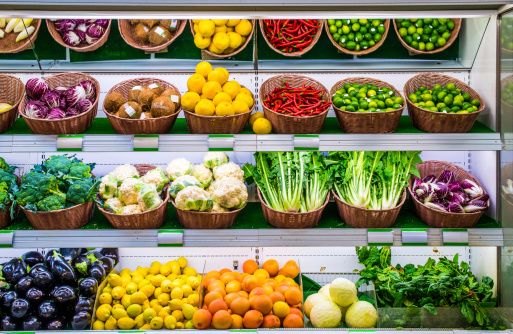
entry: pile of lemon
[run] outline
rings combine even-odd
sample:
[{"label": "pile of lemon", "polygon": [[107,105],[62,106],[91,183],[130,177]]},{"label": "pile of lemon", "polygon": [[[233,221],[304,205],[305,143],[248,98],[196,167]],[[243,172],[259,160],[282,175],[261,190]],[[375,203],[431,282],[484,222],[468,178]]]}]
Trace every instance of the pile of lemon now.
[{"label": "pile of lemon", "polygon": [[252,94],[247,88],[243,87],[236,81],[228,81],[229,73],[226,69],[219,67],[213,69],[210,63],[203,61],[196,66],[195,73],[188,79],[187,84],[188,91],[183,96],[181,102],[183,108],[188,111],[204,116],[229,116],[248,112],[254,106],[254,100]]},{"label": "pile of lemon", "polygon": [[195,33],[194,40],[195,45],[201,49],[207,49],[215,54],[230,54],[245,43],[253,28],[253,27],[250,21],[245,19],[216,19],[212,20],[206,19],[193,19],[193,28]]},{"label": "pile of lemon", "polygon": [[198,308],[199,302],[199,290],[201,282],[201,277],[194,268],[187,266],[187,261],[183,256],[176,260],[170,261],[162,265],[160,262],[153,262],[150,268],[140,267],[133,271],[124,268],[119,274],[111,274],[107,277],[108,283],[99,296],[100,305],[96,311],[96,320],[93,324],[93,330],[124,330],[137,329],[144,330],[149,329],[153,330],[164,329],[195,329],[191,319]]}]

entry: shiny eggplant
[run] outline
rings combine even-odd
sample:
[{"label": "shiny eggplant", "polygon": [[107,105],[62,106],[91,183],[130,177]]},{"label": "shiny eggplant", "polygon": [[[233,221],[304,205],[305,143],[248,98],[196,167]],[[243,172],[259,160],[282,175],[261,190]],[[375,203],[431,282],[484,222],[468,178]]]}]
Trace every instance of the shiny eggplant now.
[{"label": "shiny eggplant", "polygon": [[24,318],[29,312],[30,308],[30,304],[28,300],[21,298],[14,300],[11,305],[11,309],[10,312],[13,317],[19,319]]},{"label": "shiny eggplant", "polygon": [[99,251],[90,250],[92,251],[87,252],[86,255],[90,260],[92,263],[98,260],[102,257],[103,257],[103,253],[102,255]]},{"label": "shiny eggplant", "polygon": [[57,309],[53,301],[48,300],[43,302],[38,306],[37,312],[39,316],[40,317],[44,319],[51,319],[53,318],[58,314]]},{"label": "shiny eggplant", "polygon": [[88,312],[82,311],[80,311],[74,315],[71,321],[71,325],[74,330],[83,330],[89,327],[91,322],[91,316]]},{"label": "shiny eggplant", "polygon": [[65,260],[63,256],[56,251],[52,252],[54,253],[50,261],[50,268],[56,280],[64,284],[71,285],[75,286],[77,281],[77,277],[73,269],[69,263]]},{"label": "shiny eggplant", "polygon": [[45,292],[38,288],[34,287],[29,289],[26,293],[25,297],[31,304],[36,305],[46,299],[47,295]]},{"label": "shiny eggplant", "polygon": [[34,266],[29,273],[29,275],[33,280],[34,286],[43,289],[48,290],[54,282],[54,276],[52,273],[46,266],[42,265],[40,267],[39,263],[38,265]]},{"label": "shiny eggplant", "polygon": [[58,317],[54,319],[53,319],[46,324],[45,329],[48,330],[62,330],[66,329],[66,320],[62,317]]},{"label": "shiny eggplant", "polygon": [[58,249],[49,249],[44,258],[44,262],[49,268],[50,266],[50,261],[53,255],[54,250],[55,251],[58,252]]},{"label": "shiny eggplant", "polygon": [[112,258],[106,257],[104,256],[99,259],[103,266],[106,273],[106,274],[110,273],[114,266],[115,265],[114,260],[110,259]]},{"label": "shiny eggplant", "polygon": [[112,259],[114,262],[114,267],[119,261],[119,252],[118,248],[102,248],[100,251],[100,252],[104,257],[108,257]]},{"label": "shiny eggplant", "polygon": [[32,267],[37,264],[40,263],[44,263],[44,258],[42,254],[36,251],[30,251],[24,254],[23,254],[21,259],[30,267]]},{"label": "shiny eggplant", "polygon": [[14,258],[2,266],[2,275],[7,283],[15,284],[23,277],[27,275],[27,267],[25,263],[19,258]]},{"label": "shiny eggplant", "polygon": [[51,293],[52,298],[56,301],[62,303],[69,302],[73,301],[77,299],[76,291],[72,287],[65,285],[61,285],[63,286],[58,286],[53,289]]},{"label": "shiny eggplant", "polygon": [[82,275],[83,276],[87,276],[89,270],[91,266],[91,261],[88,259],[86,254],[82,254],[76,258],[73,262],[73,267],[76,271],[78,273]]},{"label": "shiny eggplant", "polygon": [[93,298],[83,297],[79,297],[77,302],[75,305],[75,312],[77,313],[83,311],[90,313],[92,313],[93,312],[95,300]]},{"label": "shiny eggplant", "polygon": [[4,315],[1,320],[1,329],[4,331],[12,331],[16,330],[20,328],[18,323],[17,319],[13,317],[10,315]]},{"label": "shiny eggplant", "polygon": [[35,315],[30,315],[23,320],[22,324],[21,329],[25,331],[36,331],[41,329],[43,324],[40,318]]},{"label": "shiny eggplant", "polygon": [[88,277],[83,279],[79,282],[78,287],[79,295],[86,297],[92,297],[96,294],[98,287],[98,282],[95,278],[91,277]]},{"label": "shiny eggplant", "polygon": [[49,270],[49,267],[44,263],[39,263],[31,267],[29,271],[29,275],[33,272],[37,272],[43,270]]},{"label": "shiny eggplant", "polygon": [[16,261],[21,261],[20,259],[14,258],[9,261],[1,265],[1,275],[9,284],[11,281],[11,279],[13,275],[15,268]]},{"label": "shiny eggplant", "polygon": [[106,275],[105,270],[101,262],[99,261],[94,261],[89,271],[89,276],[95,278],[99,283],[104,281],[103,280],[105,279]]},{"label": "shiny eggplant", "polygon": [[27,291],[32,287],[34,286],[33,278],[29,276],[24,276],[26,277],[21,278],[15,286],[15,290],[18,295],[20,296],[24,296]]},{"label": "shiny eggplant", "polygon": [[14,300],[18,299],[18,296],[16,292],[11,290],[4,293],[0,301],[0,305],[5,309],[10,309],[11,305]]},{"label": "shiny eggplant", "polygon": [[72,261],[80,255],[80,248],[61,248],[60,247],[59,252],[68,263],[72,263]]}]

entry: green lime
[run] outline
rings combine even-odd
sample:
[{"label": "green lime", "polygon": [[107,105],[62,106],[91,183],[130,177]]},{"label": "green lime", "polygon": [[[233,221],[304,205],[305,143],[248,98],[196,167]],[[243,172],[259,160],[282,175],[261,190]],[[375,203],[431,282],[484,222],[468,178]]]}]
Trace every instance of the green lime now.
[{"label": "green lime", "polygon": [[377,27],[372,27],[369,29],[369,33],[374,34],[378,33],[377,29],[375,28]]},{"label": "green lime", "polygon": [[405,20],[401,22],[401,26],[407,28],[411,26],[411,22],[407,20]]},{"label": "green lime", "polygon": [[364,38],[367,42],[368,41],[372,40],[372,35],[370,33],[366,33],[365,35],[364,33]]},{"label": "green lime", "polygon": [[433,19],[432,23],[431,24],[431,25],[433,28],[437,28],[439,25],[439,21],[437,19]]},{"label": "green lime", "polygon": [[356,43],[353,41],[349,41],[348,43],[347,41],[346,48],[349,50],[354,50],[356,47]]},{"label": "green lime", "polygon": [[460,110],[461,110],[458,106],[454,106],[450,108],[452,110],[450,111],[455,111],[456,112]]},{"label": "green lime", "polygon": [[433,101],[426,101],[425,104],[426,107],[434,107],[435,105]]},{"label": "green lime", "polygon": [[384,101],[378,100],[376,102],[378,106],[378,108],[380,108],[381,109],[386,107],[386,105]]},{"label": "green lime", "polygon": [[366,27],[362,26],[360,29],[360,32],[365,35],[367,32],[368,34],[368,29]]},{"label": "green lime", "polygon": [[338,42],[340,39],[341,35],[337,34],[339,33],[334,33],[333,36],[332,36],[334,40]]},{"label": "green lime", "polygon": [[333,34],[337,32],[338,30],[336,26],[334,25],[330,25],[329,28],[330,33]]},{"label": "green lime", "polygon": [[424,94],[423,93],[422,98],[424,102],[431,101],[432,101],[432,95],[430,94]]},{"label": "green lime", "polygon": [[439,39],[438,37],[437,43],[439,47],[442,47],[446,45],[446,40],[444,38],[440,37]]},{"label": "green lime", "polygon": [[420,42],[418,43],[419,45],[418,49],[421,51],[424,51],[426,47],[424,42]]},{"label": "green lime", "polygon": [[477,99],[473,99],[470,103],[474,106],[479,107],[480,105],[480,101]]},{"label": "green lime", "polygon": [[372,101],[368,103],[369,108],[377,108],[378,106],[377,102],[373,101]]},{"label": "green lime", "polygon": [[417,28],[416,30],[416,34],[417,32],[420,36],[421,35],[424,33],[424,29],[422,28]]},{"label": "green lime", "polygon": [[364,40],[362,39],[364,39],[362,34],[358,32],[358,33],[355,34],[355,39],[354,37],[355,42],[360,42]]},{"label": "green lime", "polygon": [[400,105],[404,104],[404,99],[402,97],[398,96],[396,98],[395,96],[394,103],[396,104],[400,104]]},{"label": "green lime", "polygon": [[411,35],[415,33],[416,33],[417,30],[416,29],[414,26],[409,26],[407,29],[408,34]]},{"label": "green lime", "polygon": [[368,91],[367,94],[369,97],[372,97],[377,95],[376,91],[373,89],[372,89]]},{"label": "green lime", "polygon": [[343,100],[340,98],[335,98],[334,97],[333,102],[337,108],[339,108],[344,105],[344,100]]},{"label": "green lime", "polygon": [[450,83],[447,84],[446,87],[449,91],[455,90],[456,88],[455,84],[450,82]]},{"label": "green lime", "polygon": [[443,108],[447,106],[443,103],[437,103],[436,106],[438,109],[442,109]]},{"label": "green lime", "polygon": [[411,36],[407,35],[404,39],[407,44],[410,45],[411,45],[411,44],[413,40]]},{"label": "green lime", "polygon": [[411,47],[413,47],[415,49],[419,49],[419,43],[415,40],[411,42]]},{"label": "green lime", "polygon": [[422,42],[425,43],[429,42],[429,35],[425,34],[422,34],[421,37]]},{"label": "green lime", "polygon": [[446,39],[447,41],[450,37],[450,32],[446,31],[442,34],[442,38]]},{"label": "green lime", "polygon": [[442,86],[438,84],[435,84],[433,87],[433,91],[437,90],[441,90],[442,88]]},{"label": "green lime", "polygon": [[329,27],[330,26],[335,24],[335,20],[333,19],[329,19],[327,20],[328,22]]},{"label": "green lime", "polygon": [[427,44],[426,42],[426,50],[429,51],[433,50],[434,48],[434,44],[432,42],[428,42]]},{"label": "green lime", "polygon": [[347,43],[349,40],[347,35],[343,35],[341,36],[340,37],[339,42],[342,43]]},{"label": "green lime", "polygon": [[447,93],[445,92],[439,92],[437,95],[437,99],[439,100],[443,100],[447,95]]},{"label": "green lime", "polygon": [[378,26],[377,29],[380,34],[384,34],[385,30],[384,24],[383,26],[382,24]]},{"label": "green lime", "polygon": [[447,21],[447,27],[449,30],[453,30],[455,26],[455,24],[452,20],[448,20],[450,21]]},{"label": "green lime", "polygon": [[468,101],[466,102],[470,101],[471,97],[469,93],[463,93],[462,95],[464,99],[464,101]]},{"label": "green lime", "polygon": [[348,105],[350,106],[346,106],[346,110],[351,112],[355,112],[356,109],[355,108],[353,105]]},{"label": "green lime", "polygon": [[463,108],[463,104],[462,101],[455,99],[454,98],[453,105],[454,106],[456,106],[461,108],[462,106]]},{"label": "green lime", "polygon": [[394,103],[392,99],[386,99],[385,101],[385,105],[388,109],[388,107],[392,107]]},{"label": "green lime", "polygon": [[396,110],[402,108],[402,105],[398,104],[394,104],[392,107],[393,110]]},{"label": "green lime", "polygon": [[425,26],[424,29],[424,34],[429,35],[431,35],[433,30],[434,29],[429,26]]},{"label": "green lime", "polygon": [[343,25],[342,21],[341,20],[337,20],[335,24],[335,25],[337,28],[341,28]]},{"label": "green lime", "polygon": [[443,25],[445,25],[449,19],[445,18],[441,18],[437,20],[439,21],[439,23]]},{"label": "green lime", "polygon": [[345,25],[343,26],[342,27],[342,31],[344,35],[346,35],[350,33],[351,32],[351,28],[350,30],[349,26]]},{"label": "green lime", "polygon": [[360,29],[360,24],[356,23],[355,22],[352,26],[352,30],[355,32],[359,31]]},{"label": "green lime", "polygon": [[366,25],[368,22],[368,20],[366,19],[359,19],[358,22],[362,25]]},{"label": "green lime", "polygon": [[360,106],[361,109],[367,110],[369,107],[368,102],[364,100],[365,101],[360,102],[359,106]]},{"label": "green lime", "polygon": [[417,103],[417,95],[415,94],[410,94],[408,97],[409,100],[413,103]]}]

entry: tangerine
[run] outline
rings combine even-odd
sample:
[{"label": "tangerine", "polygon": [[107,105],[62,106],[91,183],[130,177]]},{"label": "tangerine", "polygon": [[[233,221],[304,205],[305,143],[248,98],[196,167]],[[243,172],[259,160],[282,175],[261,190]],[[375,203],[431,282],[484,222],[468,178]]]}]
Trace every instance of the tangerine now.
[{"label": "tangerine", "polygon": [[223,300],[215,299],[217,300],[212,301],[208,307],[209,312],[213,315],[219,311],[223,310],[227,311],[228,309],[228,307],[227,303]]},{"label": "tangerine", "polygon": [[283,321],[283,327],[286,328],[300,328],[304,327],[303,320],[301,317],[295,314],[290,314],[286,316]]},{"label": "tangerine", "polygon": [[284,266],[283,266],[281,270],[283,275],[287,277],[294,278],[299,274],[299,267],[295,261],[293,260],[289,260],[291,261],[286,262]]},{"label": "tangerine", "polygon": [[231,309],[233,314],[237,314],[243,317],[245,313],[250,310],[250,304],[249,300],[243,297],[238,297],[231,302],[230,309]]},{"label": "tangerine", "polygon": [[225,297],[227,293],[226,293],[225,289],[224,289],[220,287],[216,287],[211,291],[216,291],[220,293],[224,299],[224,297]]},{"label": "tangerine", "polygon": [[226,268],[224,268],[219,271],[219,272],[221,276],[225,273],[227,273],[231,272],[231,270]]},{"label": "tangerine", "polygon": [[260,327],[262,325],[263,321],[263,317],[262,313],[256,310],[251,310],[247,312],[246,312],[243,318],[243,323],[245,328],[251,329],[255,329]]},{"label": "tangerine", "polygon": [[264,284],[262,285],[262,289],[263,289],[265,294],[268,295],[270,295],[273,291],[274,293],[273,287],[269,284]]},{"label": "tangerine", "polygon": [[229,309],[231,307],[231,303],[236,299],[241,297],[236,293],[228,293],[224,299],[224,300],[227,304]]},{"label": "tangerine", "polygon": [[229,329],[232,324],[232,318],[228,311],[226,310],[220,310],[214,314],[212,318],[212,325],[217,329]]},{"label": "tangerine", "polygon": [[257,287],[253,289],[249,294],[249,298],[251,299],[251,297],[258,295],[263,295],[265,294],[265,290],[261,287]]},{"label": "tangerine", "polygon": [[282,293],[277,291],[274,291],[269,295],[274,304],[275,303],[281,301],[281,302],[285,302],[285,297]]},{"label": "tangerine", "polygon": [[281,323],[279,318],[277,316],[273,315],[266,315],[263,319],[262,327],[265,328],[280,328]]},{"label": "tangerine", "polygon": [[284,295],[286,291],[290,288],[291,288],[290,284],[286,283],[281,283],[276,287],[275,291],[277,291],[283,294]]},{"label": "tangerine", "polygon": [[225,285],[232,281],[236,279],[235,276],[236,275],[232,272],[226,272],[221,275],[220,279]]},{"label": "tangerine", "polygon": [[193,316],[193,322],[194,326],[198,329],[207,329],[210,325],[212,320],[212,316],[210,312],[207,310],[200,309],[195,312]]},{"label": "tangerine", "polygon": [[248,260],[243,263],[243,272],[245,273],[252,274],[258,269],[258,265],[256,261],[251,259],[252,260]]},{"label": "tangerine", "polygon": [[223,300],[223,297],[220,292],[216,291],[212,291],[212,292],[207,293],[204,298],[204,304],[208,307],[212,301],[217,300]]},{"label": "tangerine", "polygon": [[264,315],[268,314],[272,311],[273,305],[272,301],[270,297],[266,295],[257,295],[250,299],[251,308],[256,310],[260,312]]},{"label": "tangerine", "polygon": [[298,315],[302,320],[303,318],[303,313],[298,308],[292,307],[290,309],[290,314],[294,314]]},{"label": "tangerine", "polygon": [[274,276],[278,273],[279,269],[279,265],[277,261],[273,259],[268,259],[270,260],[265,261],[262,268],[266,270],[269,274],[270,276]]},{"label": "tangerine", "polygon": [[225,288],[227,293],[229,293],[238,292],[242,290],[242,287],[241,282],[237,281],[238,280],[234,280],[227,283]]},{"label": "tangerine", "polygon": [[297,288],[293,287],[286,290],[285,294],[285,298],[288,304],[292,305],[296,305],[301,303],[302,301],[302,295],[301,291]]},{"label": "tangerine", "polygon": [[213,290],[215,287],[219,287],[223,289],[224,291],[225,287],[225,284],[220,280],[215,280],[209,283],[207,288],[209,292]]},{"label": "tangerine", "polygon": [[249,299],[249,295],[248,292],[244,291],[239,291],[238,294],[242,297],[247,298],[245,299]]},{"label": "tangerine", "polygon": [[271,277],[270,276],[266,269],[257,269],[253,274],[254,276],[259,278],[263,281]]},{"label": "tangerine", "polygon": [[242,283],[242,289],[245,291],[249,292],[258,287],[261,285],[260,281],[255,277],[251,275],[250,275],[245,278],[244,279]]},{"label": "tangerine", "polygon": [[241,316],[237,314],[233,314],[231,315],[232,319],[232,323],[230,329],[243,329],[243,320]]}]

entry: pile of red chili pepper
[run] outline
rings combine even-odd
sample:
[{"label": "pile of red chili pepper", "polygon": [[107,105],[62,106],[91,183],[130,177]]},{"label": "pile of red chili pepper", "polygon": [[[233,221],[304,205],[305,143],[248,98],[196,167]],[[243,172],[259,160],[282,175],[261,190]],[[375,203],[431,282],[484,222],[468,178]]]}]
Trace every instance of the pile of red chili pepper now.
[{"label": "pile of red chili pepper", "polygon": [[301,19],[297,20],[272,20],[266,19],[264,22],[265,35],[268,41],[272,44],[274,48],[282,52],[287,53],[301,51],[312,43],[313,38],[320,28],[318,20]]},{"label": "pile of red chili pepper", "polygon": [[300,117],[305,117],[317,115],[323,112],[331,106],[331,102],[324,99],[324,91],[316,89],[312,86],[305,86],[304,84],[300,87],[290,87],[288,83],[284,82],[284,87],[276,87],[273,92],[266,95],[263,102],[265,107],[277,113]]}]

